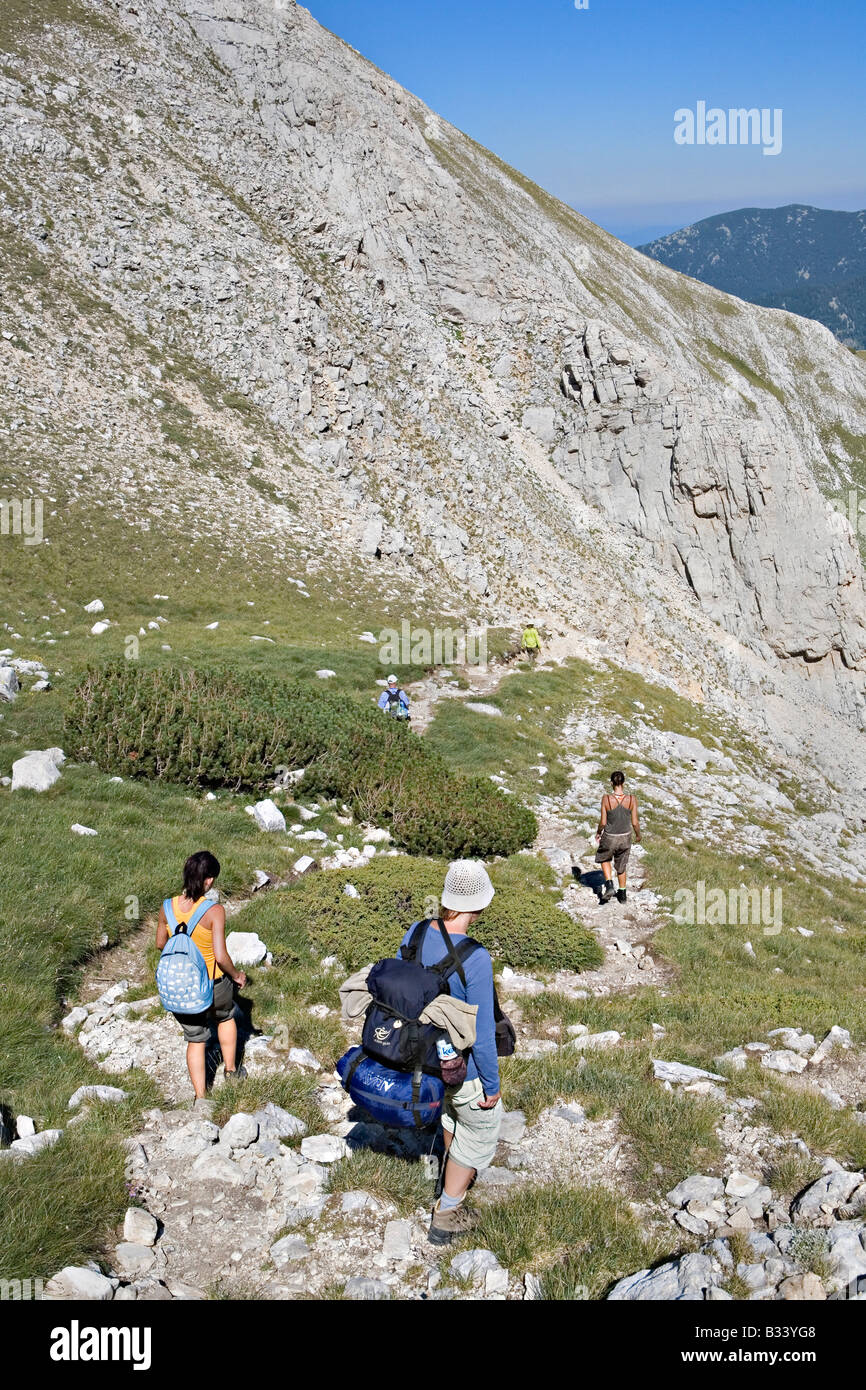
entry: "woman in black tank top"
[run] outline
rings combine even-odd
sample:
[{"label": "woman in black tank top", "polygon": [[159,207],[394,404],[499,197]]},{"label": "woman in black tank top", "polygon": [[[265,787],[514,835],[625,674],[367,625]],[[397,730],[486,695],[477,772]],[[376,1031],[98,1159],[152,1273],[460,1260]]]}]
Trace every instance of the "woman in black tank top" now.
[{"label": "woman in black tank top", "polygon": [[594,862],[601,864],[605,882],[600,898],[603,903],[609,902],[614,892],[613,874],[615,869],[618,878],[617,899],[621,904],[627,900],[626,881],[627,864],[633,837],[640,843],[641,835],[635,794],[624,791],[624,775],[621,770],[611,774],[612,792],[605,794],[602,799],[599,825],[595,836],[599,843]]}]

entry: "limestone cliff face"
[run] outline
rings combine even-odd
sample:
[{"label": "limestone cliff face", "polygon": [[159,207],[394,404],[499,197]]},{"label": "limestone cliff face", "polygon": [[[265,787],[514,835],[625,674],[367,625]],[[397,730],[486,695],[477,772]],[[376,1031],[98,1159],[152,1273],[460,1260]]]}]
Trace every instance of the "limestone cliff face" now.
[{"label": "limestone cliff face", "polygon": [[15,438],[40,477],[134,496],[170,495],[172,512],[195,504],[184,449],[167,435],[151,379],[156,372],[206,461],[218,438],[221,462],[211,470],[227,540],[243,549],[253,534],[303,537],[304,553],[382,566],[383,579],[442,583],[481,613],[547,611],[599,635],[627,602],[633,625],[672,662],[730,664],[720,628],[775,669],[812,676],[809,689],[847,718],[861,721],[866,609],[861,561],[851,529],[824,498],[848,486],[856,441],[866,431],[866,369],[819,324],[746,304],[659,266],[607,235],[456,130],[287,0],[71,0],[42,27],[0,24],[3,277],[13,287],[35,267],[53,283],[38,312],[27,295],[4,294],[21,341],[38,333],[45,349],[22,363],[11,346],[0,358],[7,399],[23,421],[61,421],[63,445],[25,422]]},{"label": "limestone cliff face", "polygon": [[[684,576],[708,614],[730,632],[778,655],[853,667],[866,653],[866,607],[858,551],[849,529],[824,502],[807,459],[802,432],[805,401],[792,418],[783,399],[789,382],[803,386],[797,352],[839,380],[862,411],[866,406],[866,373],[825,331],[782,315],[766,314],[663,274],[504,167],[316,25],[305,10],[290,5],[275,13],[257,1],[214,0],[187,8],[194,27],[237,78],[239,88],[279,147],[290,152],[343,238],[355,248],[346,259],[379,273],[419,325],[436,313],[484,327],[489,348],[506,355],[569,315],[577,327],[558,362],[545,372],[530,348],[523,382],[504,370],[497,377],[513,400],[528,392],[555,405],[554,459],[564,478],[614,522],[631,527]],[[813,426],[834,413],[832,402],[822,399]],[[608,317],[583,318],[600,300]],[[578,408],[561,411],[559,391]],[[691,335],[678,333],[677,318],[688,321]]]},{"label": "limestone cliff face", "polygon": [[590,322],[564,362],[561,384],[564,397],[575,403],[574,432],[556,448],[554,458],[563,475],[609,515],[653,542],[658,554],[682,573],[708,613],[732,634],[757,633],[778,656],[855,667],[865,651],[860,559],[849,524],[824,502],[795,433],[786,424],[758,418],[746,420],[726,403],[699,389],[686,392],[659,360],[627,345],[602,322]]}]

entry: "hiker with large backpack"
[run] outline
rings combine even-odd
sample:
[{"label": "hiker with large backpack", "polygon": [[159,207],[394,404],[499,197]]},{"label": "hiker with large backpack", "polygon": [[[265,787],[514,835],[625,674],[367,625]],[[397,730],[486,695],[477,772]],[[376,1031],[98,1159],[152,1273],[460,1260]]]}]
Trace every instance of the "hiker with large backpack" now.
[{"label": "hiker with large backpack", "polygon": [[627,902],[626,878],[628,861],[633,838],[640,843],[641,835],[636,795],[624,789],[625,775],[619,769],[611,774],[612,791],[602,796],[599,825],[596,834],[598,846],[594,861],[601,865],[604,881],[600,901],[607,904],[614,895],[614,870],[618,878],[617,899],[621,904]]},{"label": "hiker with large backpack", "polygon": [[[478,1171],[489,1168],[495,1156],[503,1113],[499,1076],[495,994],[491,956],[480,943],[473,943],[472,949],[463,956],[463,970],[448,976],[450,993],[477,1007],[476,1040],[468,1056],[466,1079],[456,1090],[447,1090],[442,1118],[446,1156],[441,1196],[434,1206],[428,1238],[433,1244],[446,1244],[475,1225],[478,1218],[461,1204]],[[441,898],[441,919],[430,925],[419,944],[422,964],[434,965],[447,954],[449,937],[459,948],[473,940],[466,935],[493,898],[495,891],[483,863],[464,859],[449,865]],[[408,945],[413,937],[410,930],[403,942]]]},{"label": "hiker with large backpack", "polygon": [[337,1065],[344,1085],[355,1100],[385,1125],[413,1125],[420,1130],[441,1120],[446,1154],[439,1198],[433,1212],[428,1239],[443,1245],[474,1225],[474,1219],[461,1203],[478,1170],[489,1167],[495,1155],[502,1115],[498,1057],[514,1051],[514,1029],[497,1006],[490,953],[466,933],[493,899],[494,889],[482,863],[464,859],[449,866],[441,901],[441,917],[415,922],[402,939],[399,958],[384,959],[351,977],[341,988],[343,1015],[348,1021],[364,1016],[362,1044],[349,1050]]},{"label": "hiker with large backpack", "polygon": [[225,1080],[233,1081],[247,1076],[245,1067],[236,1065],[237,1030],[234,1018],[234,986],[241,988],[246,984],[246,973],[237,970],[225,946],[225,909],[214,901],[213,885],[220,872],[220,863],[210,851],[202,850],[190,855],[183,868],[183,893],[164,900],[160,910],[155,942],[161,954],[157,970],[157,982],[161,1001],[181,1025],[187,1044],[187,1065],[195,1094],[194,1109],[206,1098],[206,1047],[215,1026],[223,1059]]}]

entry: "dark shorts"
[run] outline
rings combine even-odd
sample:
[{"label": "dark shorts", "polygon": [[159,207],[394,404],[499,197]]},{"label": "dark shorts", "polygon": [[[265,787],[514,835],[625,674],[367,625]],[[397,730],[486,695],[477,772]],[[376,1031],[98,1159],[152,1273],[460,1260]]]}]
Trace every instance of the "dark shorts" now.
[{"label": "dark shorts", "polygon": [[604,863],[613,860],[616,874],[625,874],[629,857],[632,840],[631,833],[615,835],[603,832],[595,857],[595,863]]},{"label": "dark shorts", "polygon": [[207,1043],[214,1027],[230,1018],[234,1009],[234,988],[232,979],[228,976],[223,976],[214,983],[213,1003],[210,1009],[200,1014],[173,1015],[182,1027],[185,1040],[189,1043]]}]

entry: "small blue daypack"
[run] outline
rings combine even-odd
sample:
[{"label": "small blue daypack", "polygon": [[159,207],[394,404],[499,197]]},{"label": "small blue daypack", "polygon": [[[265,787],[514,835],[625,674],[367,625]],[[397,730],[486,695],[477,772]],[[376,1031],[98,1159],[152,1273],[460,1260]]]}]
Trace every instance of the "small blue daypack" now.
[{"label": "small blue daypack", "polygon": [[214,905],[212,900],[207,898],[198,906],[186,924],[178,923],[169,897],[163,904],[167,921],[172,933],[160,956],[156,972],[156,979],[160,1000],[165,1009],[174,1014],[191,1015],[206,1012],[213,1004],[213,987],[204,957],[191,937],[192,932],[205,913]]}]

